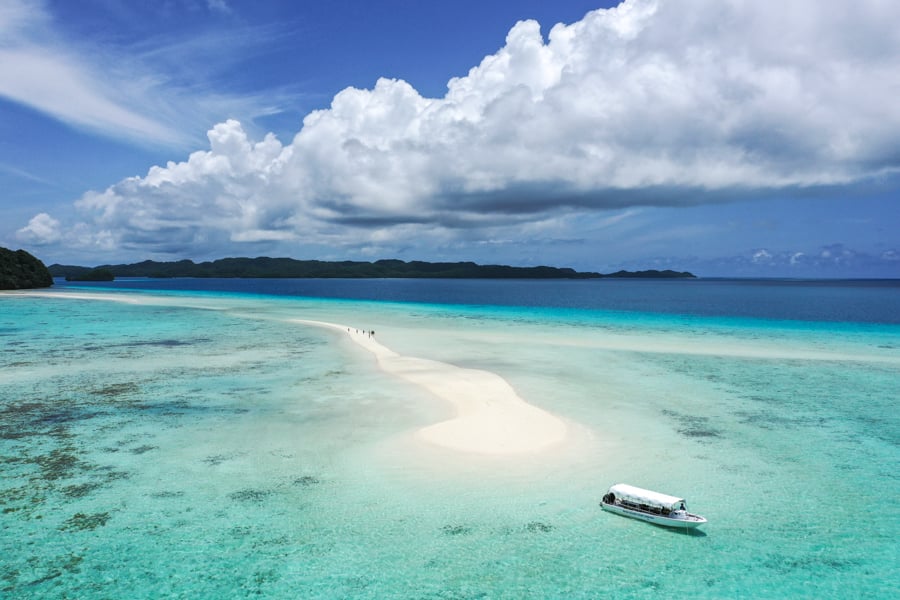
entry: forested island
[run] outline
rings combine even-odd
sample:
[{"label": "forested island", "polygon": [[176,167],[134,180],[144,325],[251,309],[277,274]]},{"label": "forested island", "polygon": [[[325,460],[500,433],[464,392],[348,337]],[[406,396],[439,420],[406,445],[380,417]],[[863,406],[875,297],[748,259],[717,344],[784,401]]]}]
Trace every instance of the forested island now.
[{"label": "forested island", "polygon": [[198,263],[188,260],[170,262],[146,261],[131,264],[103,265],[95,268],[54,264],[48,268],[55,277],[65,277],[71,280],[85,277],[92,271],[108,272],[116,277],[172,278],[177,277],[212,278],[435,278],[508,279],[591,279],[607,277],[692,278],[692,273],[669,271],[621,271],[607,275],[594,272],[580,272],[573,269],[543,266],[529,267],[518,267],[499,265],[480,265],[473,262],[431,262],[388,259],[371,262],[359,261],[326,261],[261,257],[257,258],[228,258]]},{"label": "forested island", "polygon": [[0,289],[5,290],[42,288],[53,286],[53,278],[50,272],[43,262],[24,250],[13,251],[6,248],[0,247]]},{"label": "forested island", "polygon": [[66,275],[65,277],[67,281],[96,281],[94,282],[114,281],[115,277],[112,271],[108,268],[99,267],[75,274]]}]

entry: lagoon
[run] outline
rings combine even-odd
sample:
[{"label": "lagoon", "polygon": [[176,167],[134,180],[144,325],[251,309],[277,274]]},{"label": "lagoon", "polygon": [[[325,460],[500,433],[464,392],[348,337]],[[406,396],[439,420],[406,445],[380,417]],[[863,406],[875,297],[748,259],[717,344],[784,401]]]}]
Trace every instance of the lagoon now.
[{"label": "lagoon", "polygon": [[[900,287],[894,282],[656,281],[246,280],[126,280],[108,284],[60,284],[46,292],[0,294],[0,458],[3,464],[0,586],[9,598],[202,597],[411,598],[890,597],[900,584],[896,570],[900,512],[895,506],[900,460]],[[566,422],[566,441],[550,448],[500,455],[463,451],[422,441],[417,432],[453,417],[453,407],[420,386],[380,369],[374,356],[343,333],[295,321],[323,321],[374,332],[378,342],[398,354],[496,374],[524,401]],[[603,513],[598,504],[607,487],[620,481],[683,496],[710,521],[699,533],[688,535]]]}]

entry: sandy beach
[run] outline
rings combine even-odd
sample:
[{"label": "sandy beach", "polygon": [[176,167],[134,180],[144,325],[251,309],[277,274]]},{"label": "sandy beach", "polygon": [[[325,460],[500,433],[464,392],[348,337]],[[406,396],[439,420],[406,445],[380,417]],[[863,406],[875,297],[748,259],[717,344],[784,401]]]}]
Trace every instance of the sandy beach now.
[{"label": "sandy beach", "polygon": [[536,453],[560,443],[567,438],[567,426],[561,419],[524,401],[502,377],[487,371],[463,368],[437,361],[400,355],[380,343],[366,331],[332,323],[297,319],[292,322],[326,328],[347,335],[352,341],[374,354],[381,370],[420,386],[451,405],[457,414],[451,419],[425,427],[416,433],[417,438],[428,443],[458,451],[492,455]]}]

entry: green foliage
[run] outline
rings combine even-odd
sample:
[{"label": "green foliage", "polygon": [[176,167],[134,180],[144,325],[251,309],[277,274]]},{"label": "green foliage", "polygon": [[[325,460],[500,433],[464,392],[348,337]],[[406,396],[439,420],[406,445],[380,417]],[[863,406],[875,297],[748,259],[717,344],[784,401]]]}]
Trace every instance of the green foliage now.
[{"label": "green foliage", "polygon": [[225,258],[209,262],[195,263],[190,260],[170,262],[145,261],[131,264],[105,265],[92,270],[86,267],[51,265],[50,270],[55,276],[63,276],[72,281],[98,281],[90,274],[102,271],[121,277],[146,277],[159,278],[182,277],[211,278],[439,278],[494,279],[591,279],[605,277],[671,278],[682,277],[695,277],[691,273],[653,270],[632,272],[624,271],[606,275],[594,272],[579,272],[572,269],[545,266],[529,267],[518,267],[499,265],[480,265],[473,262],[431,262],[388,259],[373,262],[300,260],[285,258],[258,257],[254,258]]},{"label": "green foliage", "polygon": [[644,270],[642,271],[619,271],[611,274],[605,275],[605,277],[622,278],[695,278],[696,276],[689,272],[678,272],[671,270]]},{"label": "green foliage", "polygon": [[79,274],[66,275],[66,281],[95,281],[99,282],[108,281],[114,281],[115,278],[113,272],[108,268],[99,267]]},{"label": "green foliage", "polygon": [[49,287],[53,285],[53,277],[43,262],[27,252],[23,250],[14,251],[0,247],[0,289],[25,289]]},{"label": "green foliage", "polygon": [[[105,265],[101,268],[109,270],[118,277],[152,277],[156,278],[177,277],[222,278],[492,278],[560,278],[579,279],[600,277],[599,273],[581,273],[569,268],[541,267],[516,267],[497,265],[479,265],[473,262],[433,263],[420,261],[380,260],[375,262],[299,260],[288,258],[259,257],[255,258],[227,258],[209,262],[198,263],[188,260],[168,262],[145,261],[133,264]],[[83,267],[52,265],[49,269],[56,275],[74,279],[83,275],[89,270]]]}]

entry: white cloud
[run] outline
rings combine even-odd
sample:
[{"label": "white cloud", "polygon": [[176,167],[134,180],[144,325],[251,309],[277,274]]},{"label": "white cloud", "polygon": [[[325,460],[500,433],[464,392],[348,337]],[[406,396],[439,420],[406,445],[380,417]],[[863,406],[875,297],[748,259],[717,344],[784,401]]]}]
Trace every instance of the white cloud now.
[{"label": "white cloud", "polygon": [[61,239],[61,223],[46,213],[39,213],[30,220],[28,225],[18,230],[16,234],[17,239],[21,241],[37,245],[43,245],[55,243]]},{"label": "white cloud", "polygon": [[771,261],[773,257],[772,254],[765,249],[761,249],[754,251],[751,260],[755,263],[766,263]]},{"label": "white cloud", "polygon": [[572,25],[556,25],[544,41],[537,23],[523,20],[510,30],[504,46],[461,77],[450,80],[444,98],[424,98],[404,80],[379,79],[372,90],[348,88],[336,95],[329,108],[308,114],[295,138],[285,145],[272,135],[253,143],[236,120],[218,124],[209,132],[210,150],[194,152],[187,161],[151,168],[146,176],[126,179],[103,191],[87,193],[79,202],[83,229],[103,232],[105,241],[160,251],[193,247],[197,252],[227,241],[299,240],[334,245],[381,243],[394,231],[435,233],[487,228],[502,240],[498,227],[523,225],[562,208],[585,210],[696,204],[764,191],[843,185],[899,173],[900,105],[894,101],[900,89],[900,3],[872,1],[826,7],[814,0],[796,0],[778,9],[755,1],[685,0],[630,0],[613,9],[593,11]]},{"label": "white cloud", "polygon": [[751,250],[736,255],[705,258],[668,255],[654,259],[643,258],[639,260],[623,263],[622,268],[645,269],[650,264],[659,269],[670,268],[677,270],[688,270],[701,276],[718,277],[803,277],[894,278],[898,276],[898,260],[900,254],[896,248],[888,249],[875,255],[839,244],[833,244],[816,249],[796,250]]},{"label": "white cloud", "polygon": [[226,14],[231,14],[231,8],[228,3],[224,0],[207,0],[207,6],[210,11],[223,13]]}]

